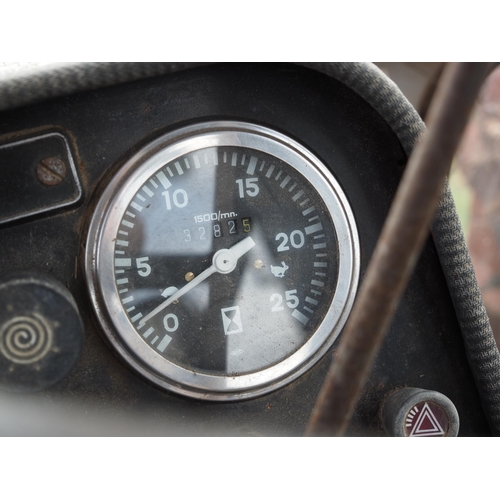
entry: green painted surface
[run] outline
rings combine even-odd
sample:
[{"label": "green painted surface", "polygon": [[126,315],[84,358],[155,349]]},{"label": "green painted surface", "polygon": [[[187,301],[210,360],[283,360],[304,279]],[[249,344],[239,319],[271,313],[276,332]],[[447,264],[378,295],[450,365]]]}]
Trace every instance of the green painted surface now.
[{"label": "green painted surface", "polygon": [[463,173],[458,169],[452,167],[451,173],[449,179],[450,186],[454,199],[459,217],[462,225],[466,240],[467,240],[469,233],[471,212],[472,208],[473,193]]}]

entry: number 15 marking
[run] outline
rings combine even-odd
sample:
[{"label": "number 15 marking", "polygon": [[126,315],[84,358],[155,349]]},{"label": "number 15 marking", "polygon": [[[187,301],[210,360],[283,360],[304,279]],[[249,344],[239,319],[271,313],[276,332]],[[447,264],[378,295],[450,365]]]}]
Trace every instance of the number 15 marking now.
[{"label": "number 15 marking", "polygon": [[244,199],[245,193],[249,196],[253,197],[257,196],[259,192],[259,188],[257,183],[259,178],[247,178],[245,179],[238,179],[235,181],[238,185],[239,191],[239,197]]}]

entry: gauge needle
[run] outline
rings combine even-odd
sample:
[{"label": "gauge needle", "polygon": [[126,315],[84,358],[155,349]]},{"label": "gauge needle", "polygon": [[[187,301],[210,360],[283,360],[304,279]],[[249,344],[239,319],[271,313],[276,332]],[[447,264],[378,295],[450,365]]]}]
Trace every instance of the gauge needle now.
[{"label": "gauge needle", "polygon": [[252,238],[249,236],[227,249],[221,249],[214,254],[212,261],[212,265],[167,299],[147,315],[139,321],[139,326],[146,322],[172,303],[216,272],[223,274],[228,274],[234,270],[240,257],[241,257],[256,245]]}]

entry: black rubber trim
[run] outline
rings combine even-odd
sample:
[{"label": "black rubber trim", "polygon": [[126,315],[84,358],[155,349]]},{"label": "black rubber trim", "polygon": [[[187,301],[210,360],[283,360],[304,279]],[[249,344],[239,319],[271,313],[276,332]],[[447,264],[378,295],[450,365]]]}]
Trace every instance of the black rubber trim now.
[{"label": "black rubber trim", "polygon": [[26,64],[26,66],[0,68],[0,111],[10,109],[37,102],[78,92],[90,90],[132,81],[144,78],[162,75],[202,65],[198,63],[110,63],[63,63],[41,64]]}]

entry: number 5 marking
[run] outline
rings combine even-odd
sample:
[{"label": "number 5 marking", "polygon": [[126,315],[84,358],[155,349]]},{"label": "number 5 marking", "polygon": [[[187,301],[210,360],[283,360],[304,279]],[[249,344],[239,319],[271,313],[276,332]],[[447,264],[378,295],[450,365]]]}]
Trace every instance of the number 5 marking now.
[{"label": "number 5 marking", "polygon": [[142,257],[136,259],[136,265],[138,270],[138,274],[143,277],[148,277],[151,273],[151,266],[145,262],[149,261],[149,257]]}]

